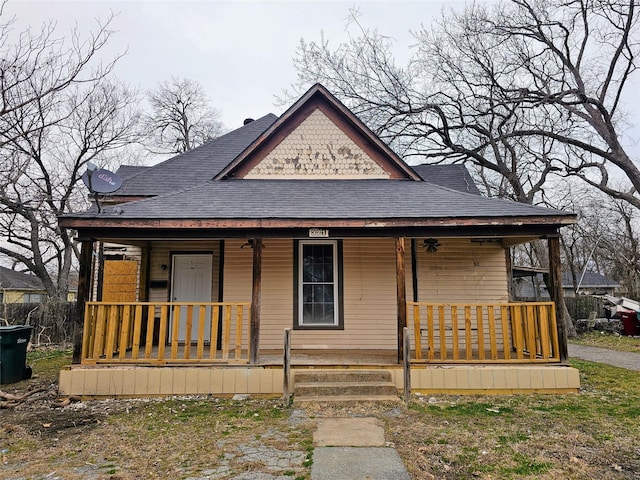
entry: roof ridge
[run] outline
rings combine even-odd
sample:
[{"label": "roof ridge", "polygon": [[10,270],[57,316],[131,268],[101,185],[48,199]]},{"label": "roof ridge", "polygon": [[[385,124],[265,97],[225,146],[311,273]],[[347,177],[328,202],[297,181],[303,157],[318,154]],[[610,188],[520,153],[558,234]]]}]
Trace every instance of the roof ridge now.
[{"label": "roof ridge", "polygon": [[[259,122],[264,120],[268,117],[274,117],[274,122],[279,117],[273,113],[269,113],[251,122],[241,126],[213,139],[206,142],[192,149],[177,154],[161,162],[147,167],[150,170],[165,166],[171,163],[177,162],[185,156],[205,147],[209,147],[213,144],[224,140],[232,134],[236,134],[241,130],[251,126],[255,122]],[[130,180],[134,179],[143,173],[148,173],[148,170],[136,173],[126,180]]]}]

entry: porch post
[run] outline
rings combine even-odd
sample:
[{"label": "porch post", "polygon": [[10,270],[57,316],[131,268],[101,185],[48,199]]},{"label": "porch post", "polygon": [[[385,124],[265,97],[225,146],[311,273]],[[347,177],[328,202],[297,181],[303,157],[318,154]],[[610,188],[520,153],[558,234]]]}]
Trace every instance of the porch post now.
[{"label": "porch post", "polygon": [[510,302],[514,300],[513,287],[513,271],[511,255],[511,247],[504,247],[505,255],[505,261],[507,274],[508,290],[508,299]]},{"label": "porch post", "polygon": [[562,303],[562,280],[559,237],[548,237],[549,263],[549,286],[551,289],[551,296],[556,306],[555,310],[559,344],[559,356],[561,362],[566,363],[568,358],[568,354],[567,337],[563,315],[561,307]]},{"label": "porch post", "polygon": [[396,280],[397,288],[397,324],[398,358],[398,363],[402,363],[404,352],[404,329],[407,325],[406,310],[406,289],[405,266],[405,243],[404,238],[400,237],[395,239],[396,251],[396,270],[397,276]]},{"label": "porch post", "polygon": [[73,330],[73,349],[72,364],[81,364],[83,331],[85,310],[85,304],[90,300],[91,294],[91,276],[93,256],[94,242],[90,240],[83,240],[80,246],[81,250],[79,264],[78,288],[76,298],[76,309]]},{"label": "porch post", "polygon": [[261,238],[255,238],[253,241],[253,267],[252,290],[251,315],[250,322],[250,364],[258,364],[259,354],[260,318],[261,296],[261,277],[262,251],[263,247]]},{"label": "porch post", "polygon": [[139,301],[145,302],[148,301],[149,293],[149,280],[150,258],[150,250],[149,246],[145,246],[141,248],[140,275],[140,282]]}]

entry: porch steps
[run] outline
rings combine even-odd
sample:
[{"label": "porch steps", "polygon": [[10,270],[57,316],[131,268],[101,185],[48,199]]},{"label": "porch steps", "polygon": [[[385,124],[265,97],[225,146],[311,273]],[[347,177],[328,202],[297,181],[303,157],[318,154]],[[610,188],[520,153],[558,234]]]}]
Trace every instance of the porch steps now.
[{"label": "porch steps", "polygon": [[392,381],[391,373],[384,370],[363,370],[359,369],[347,370],[325,370],[316,369],[312,370],[298,370],[294,372],[293,387],[294,401],[399,401],[398,389]]}]

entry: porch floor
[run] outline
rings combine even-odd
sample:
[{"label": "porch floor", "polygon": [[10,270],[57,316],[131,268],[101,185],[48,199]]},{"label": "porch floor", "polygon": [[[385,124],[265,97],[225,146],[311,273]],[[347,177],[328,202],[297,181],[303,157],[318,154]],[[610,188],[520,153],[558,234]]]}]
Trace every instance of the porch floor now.
[{"label": "porch floor", "polygon": [[[312,366],[330,366],[334,367],[343,366],[365,366],[369,367],[376,366],[382,366],[382,367],[399,365],[397,351],[393,350],[328,350],[324,349],[320,350],[301,350],[291,349],[291,365],[295,367]],[[283,352],[271,350],[260,351],[259,360],[259,364],[266,366],[273,366],[277,365],[282,366],[283,362]]]}]

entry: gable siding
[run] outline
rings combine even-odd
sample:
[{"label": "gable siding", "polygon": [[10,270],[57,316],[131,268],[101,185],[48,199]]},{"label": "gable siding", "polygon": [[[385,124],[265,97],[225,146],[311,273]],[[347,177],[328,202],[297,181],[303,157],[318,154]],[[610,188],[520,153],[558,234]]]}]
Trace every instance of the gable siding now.
[{"label": "gable siding", "polygon": [[278,177],[291,178],[390,178],[389,174],[354,142],[320,110],[316,109],[263,159],[244,176],[248,179],[258,179]]}]

